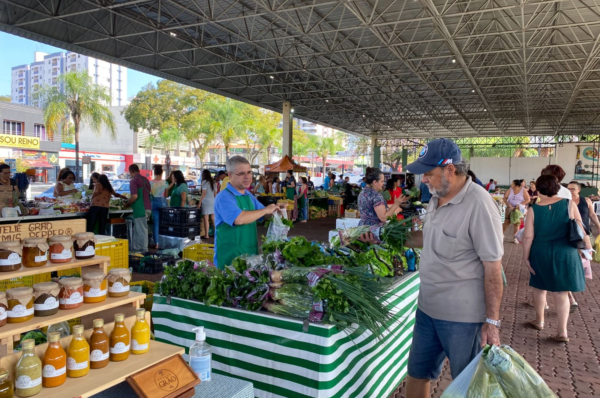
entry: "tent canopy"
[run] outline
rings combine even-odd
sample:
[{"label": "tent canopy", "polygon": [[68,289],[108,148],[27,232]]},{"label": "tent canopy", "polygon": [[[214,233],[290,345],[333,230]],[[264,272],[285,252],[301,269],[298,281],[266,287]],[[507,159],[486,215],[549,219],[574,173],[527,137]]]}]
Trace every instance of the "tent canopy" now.
[{"label": "tent canopy", "polygon": [[306,172],[307,168],[299,165],[286,154],[282,159],[274,163],[265,166],[265,173],[278,173],[287,172],[288,170],[292,170],[295,172]]}]

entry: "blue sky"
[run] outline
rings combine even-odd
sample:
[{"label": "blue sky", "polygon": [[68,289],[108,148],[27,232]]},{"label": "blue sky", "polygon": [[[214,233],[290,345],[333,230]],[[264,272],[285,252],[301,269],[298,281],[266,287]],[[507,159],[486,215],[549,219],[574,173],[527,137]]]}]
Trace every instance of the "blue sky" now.
[{"label": "blue sky", "polygon": [[[0,59],[0,95],[10,95],[11,86],[11,68],[15,66],[31,63],[34,61],[34,52],[39,51],[49,53],[66,51],[61,49],[6,33],[0,31],[0,47],[2,56]],[[128,69],[128,79],[127,96],[132,97],[144,86],[150,82],[155,82],[159,79],[154,76],[133,70]]]}]

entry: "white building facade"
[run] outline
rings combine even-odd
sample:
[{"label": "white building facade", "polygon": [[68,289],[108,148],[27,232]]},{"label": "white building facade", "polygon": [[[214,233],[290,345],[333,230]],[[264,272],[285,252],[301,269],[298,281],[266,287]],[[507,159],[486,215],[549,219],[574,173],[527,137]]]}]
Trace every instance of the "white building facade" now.
[{"label": "white building facade", "polygon": [[40,106],[34,99],[34,94],[44,85],[56,86],[58,82],[58,77],[64,73],[75,71],[87,71],[93,82],[107,88],[111,96],[110,106],[124,106],[128,104],[127,97],[127,68],[101,60],[71,52],[62,52],[50,54],[35,52],[35,62],[27,65],[22,65],[12,68],[11,85],[11,102],[23,105]]}]

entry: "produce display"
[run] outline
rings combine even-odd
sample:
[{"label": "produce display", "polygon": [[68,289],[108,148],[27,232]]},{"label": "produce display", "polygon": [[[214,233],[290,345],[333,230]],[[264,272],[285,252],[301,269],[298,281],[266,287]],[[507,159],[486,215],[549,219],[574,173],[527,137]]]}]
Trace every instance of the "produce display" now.
[{"label": "produce display", "polygon": [[165,268],[163,279],[155,287],[155,292],[165,295],[200,301],[208,305],[224,306],[252,311],[265,310],[277,314],[335,326],[342,328],[359,325],[379,335],[392,318],[382,299],[395,280],[394,276],[402,276],[411,265],[414,271],[418,258],[417,253],[403,246],[408,230],[405,224],[397,223],[385,231],[380,246],[358,241],[361,233],[344,236],[344,245],[329,247],[322,243],[309,241],[301,236],[284,239],[272,239],[268,236],[262,246],[262,255],[236,257],[231,265],[222,270],[217,269],[210,261],[195,262],[186,260]]},{"label": "produce display", "polygon": [[323,218],[327,217],[328,215],[328,210],[324,209],[314,206],[310,206],[309,209],[309,213],[310,219]]}]

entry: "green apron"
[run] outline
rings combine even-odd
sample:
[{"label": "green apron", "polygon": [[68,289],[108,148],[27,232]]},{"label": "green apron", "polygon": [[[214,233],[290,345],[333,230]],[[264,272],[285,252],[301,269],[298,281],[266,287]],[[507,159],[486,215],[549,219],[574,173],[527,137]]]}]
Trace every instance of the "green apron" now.
[{"label": "green apron", "polygon": [[[258,254],[258,240],[256,222],[248,224],[231,226],[226,223],[221,223],[217,228],[216,242],[217,256],[217,265],[219,269],[223,269],[227,266],[232,264],[233,259],[243,254],[248,254],[253,255]],[[250,195],[235,195],[227,189],[225,191],[230,194],[235,196],[237,205],[242,211],[254,211],[255,208]]]},{"label": "green apron", "polygon": [[138,197],[135,202],[131,205],[133,213],[133,217],[136,218],[146,217],[146,211],[144,203],[143,190],[143,188],[139,188],[138,187],[137,192]]},{"label": "green apron", "polygon": [[[169,206],[172,207],[182,207],[182,199],[181,194],[178,190],[179,186],[175,187],[174,187],[171,193],[170,203]],[[187,195],[186,197],[186,203],[187,201]]]},{"label": "green apron", "polygon": [[286,198],[290,200],[294,200],[295,192],[296,194],[295,188],[287,188],[286,186]]}]

